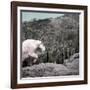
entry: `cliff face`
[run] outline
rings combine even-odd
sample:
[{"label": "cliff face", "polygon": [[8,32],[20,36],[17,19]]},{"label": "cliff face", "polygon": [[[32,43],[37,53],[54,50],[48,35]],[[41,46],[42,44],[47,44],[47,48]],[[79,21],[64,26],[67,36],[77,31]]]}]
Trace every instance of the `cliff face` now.
[{"label": "cliff face", "polygon": [[[64,62],[62,61],[68,58],[75,53],[78,53],[79,51],[79,14],[65,14],[65,15],[55,18],[48,18],[40,20],[33,19],[32,21],[27,22],[23,22],[21,26],[22,26],[22,37],[21,35],[22,41],[28,39],[34,39],[41,40],[44,44],[46,48],[46,52],[45,55],[39,58],[40,59],[39,62],[54,62],[60,64]],[[48,56],[48,61],[47,59]]]}]

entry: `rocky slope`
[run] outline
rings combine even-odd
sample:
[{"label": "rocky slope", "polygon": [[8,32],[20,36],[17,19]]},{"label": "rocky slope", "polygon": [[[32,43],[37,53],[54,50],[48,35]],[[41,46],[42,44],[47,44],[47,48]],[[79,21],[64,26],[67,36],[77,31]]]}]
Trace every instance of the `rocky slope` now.
[{"label": "rocky slope", "polygon": [[55,76],[63,76],[67,75],[65,76],[72,75],[79,75],[79,58],[77,57],[76,59],[76,55],[72,55],[69,60],[66,60],[68,61],[63,64],[49,63],[41,63],[37,65],[28,66],[23,68],[22,69],[22,75],[21,76],[25,78],[28,77],[40,77]]},{"label": "rocky slope", "polygon": [[[44,44],[46,48],[46,54],[39,58],[39,62],[48,62],[52,63],[50,62],[55,62],[59,64],[63,64],[64,60],[69,58],[69,57],[75,53],[78,53],[79,51],[79,14],[65,14],[65,15],[55,18],[48,18],[39,20],[33,19],[32,21],[26,22],[22,22],[22,33],[21,38],[22,36],[22,41],[28,39],[34,39],[41,40]],[[48,56],[48,61],[47,59]]]}]

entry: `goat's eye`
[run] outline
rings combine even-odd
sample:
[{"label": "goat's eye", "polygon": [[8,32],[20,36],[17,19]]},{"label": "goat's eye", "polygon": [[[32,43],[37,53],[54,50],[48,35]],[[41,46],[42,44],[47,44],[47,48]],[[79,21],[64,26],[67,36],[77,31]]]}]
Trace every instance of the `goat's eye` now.
[{"label": "goat's eye", "polygon": [[38,48],[34,51],[37,52],[42,52],[42,51],[40,47],[36,47]]}]

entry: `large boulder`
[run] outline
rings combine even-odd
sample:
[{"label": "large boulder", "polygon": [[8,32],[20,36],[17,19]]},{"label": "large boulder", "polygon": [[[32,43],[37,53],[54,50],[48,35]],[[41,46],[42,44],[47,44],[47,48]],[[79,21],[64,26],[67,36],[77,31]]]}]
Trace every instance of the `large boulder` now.
[{"label": "large boulder", "polygon": [[41,77],[54,76],[61,76],[70,75],[71,73],[69,69],[65,66],[62,64],[46,63],[41,63],[43,64],[34,65],[30,67],[28,67],[22,68],[22,77]]},{"label": "large boulder", "polygon": [[70,70],[72,74],[79,74],[79,53],[77,53],[73,55],[69,58],[71,59],[67,59],[64,63],[65,66]]}]

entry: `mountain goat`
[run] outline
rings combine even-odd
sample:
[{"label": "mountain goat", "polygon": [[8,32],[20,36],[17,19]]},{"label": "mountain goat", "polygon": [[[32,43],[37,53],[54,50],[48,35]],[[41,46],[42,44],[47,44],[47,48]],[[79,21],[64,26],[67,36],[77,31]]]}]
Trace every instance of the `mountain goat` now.
[{"label": "mountain goat", "polygon": [[45,46],[43,44],[40,40],[28,39],[24,41],[23,40],[22,47],[22,58],[23,66],[32,65],[33,62],[34,64],[37,60],[39,55],[43,54],[45,50]]}]

